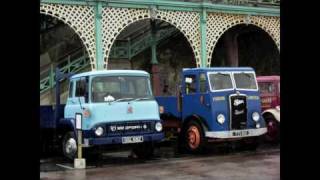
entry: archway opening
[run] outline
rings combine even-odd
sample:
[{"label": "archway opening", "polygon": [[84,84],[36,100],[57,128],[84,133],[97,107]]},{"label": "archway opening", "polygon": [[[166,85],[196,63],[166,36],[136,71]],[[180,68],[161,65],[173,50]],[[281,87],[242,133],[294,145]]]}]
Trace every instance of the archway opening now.
[{"label": "archway opening", "polygon": [[[90,61],[88,56],[87,51],[83,42],[77,33],[70,26],[66,24],[62,21],[52,16],[40,13],[40,105],[50,105],[55,103],[55,92],[53,74],[56,67],[60,68],[64,73],[73,72],[77,73],[91,70]],[[65,103],[67,98],[68,92],[67,94],[68,85],[65,80],[61,85],[61,103]]]},{"label": "archway opening", "polygon": [[[152,81],[153,91],[155,95],[164,96],[175,95],[180,78],[181,73],[183,68],[191,68],[196,67],[196,63],[192,48],[186,37],[175,27],[169,23],[159,20],[144,19],[132,23],[122,30],[116,39],[112,46],[109,56],[108,69],[128,69],[143,70],[149,72],[152,77]],[[156,43],[155,47],[156,57],[152,56],[152,45]]]},{"label": "archway opening", "polygon": [[211,65],[216,67],[225,66],[246,66],[253,67],[255,70],[257,75],[280,75],[280,53],[278,48],[275,42],[267,32],[258,27],[254,25],[248,25],[240,24],[242,25],[237,25],[227,30],[219,39],[217,43],[212,56]]}]

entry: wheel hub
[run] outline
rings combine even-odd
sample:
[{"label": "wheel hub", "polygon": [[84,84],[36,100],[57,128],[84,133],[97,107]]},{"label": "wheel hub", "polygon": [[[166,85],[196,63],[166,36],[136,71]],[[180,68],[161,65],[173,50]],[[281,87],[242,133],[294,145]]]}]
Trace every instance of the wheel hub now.
[{"label": "wheel hub", "polygon": [[77,150],[77,144],[75,139],[73,138],[69,138],[71,139],[68,139],[66,143],[65,150],[67,154],[72,154],[76,152]]},{"label": "wheel hub", "polygon": [[195,149],[198,148],[198,147],[200,143],[200,134],[198,128],[195,126],[190,126],[187,132],[189,133],[187,133],[188,135],[188,144],[191,149]]}]

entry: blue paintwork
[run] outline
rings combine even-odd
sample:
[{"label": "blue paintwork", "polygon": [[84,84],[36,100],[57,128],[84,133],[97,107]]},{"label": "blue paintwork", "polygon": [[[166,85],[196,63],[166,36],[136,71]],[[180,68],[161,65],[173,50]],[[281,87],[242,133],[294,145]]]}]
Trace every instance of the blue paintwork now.
[{"label": "blue paintwork", "polygon": [[[75,113],[82,113],[81,107],[90,110],[90,116],[83,119],[82,128],[85,132],[89,132],[93,133],[93,136],[87,137],[92,140],[89,141],[109,144],[112,140],[108,137],[104,137],[105,140],[95,140],[96,138],[93,132],[94,132],[96,126],[100,124],[110,123],[127,122],[142,122],[146,120],[153,121],[160,121],[159,108],[157,102],[153,99],[137,101],[111,102],[112,103],[103,102],[95,103],[91,102],[91,88],[88,88],[89,92],[89,97],[88,102],[82,102],[80,107],[79,99],[70,97],[68,98],[67,103],[64,110],[64,119],[72,119],[75,117]],[[150,76],[147,72],[135,70],[102,70],[100,71],[95,71],[83,73],[72,76],[70,80],[73,81],[78,79],[82,77],[89,77],[89,87],[91,87],[91,81],[94,77],[101,76],[141,76],[150,78]],[[127,112],[129,106],[131,106],[133,111],[130,113]],[[124,135],[119,134],[119,138]],[[76,88],[74,83],[74,92]],[[152,134],[148,135],[148,136],[152,137]]]},{"label": "blue paintwork", "polygon": [[[40,128],[56,128],[59,123],[56,119],[55,116],[55,114],[56,110],[52,107],[54,106],[48,105],[43,105],[45,106],[40,106],[40,110],[39,108],[40,114]],[[59,105],[58,108],[59,108],[58,112],[58,116],[61,117],[65,116],[64,115],[64,109],[65,105]]]},{"label": "blue paintwork", "polygon": [[[159,105],[164,107],[164,113],[175,117],[181,120],[181,121],[185,121],[187,118],[195,115],[201,118],[202,121],[207,125],[208,131],[225,131],[230,130],[230,118],[229,95],[234,94],[238,91],[242,94],[249,96],[259,97],[260,95],[258,90],[230,90],[215,92],[210,91],[208,83],[208,79],[206,79],[207,89],[207,93],[199,93],[199,87],[197,83],[197,93],[190,94],[186,94],[184,91],[185,84],[182,80],[182,109],[180,113],[178,110],[177,101],[177,97],[173,96],[167,97],[155,97]],[[254,72],[253,68],[247,67],[225,67],[221,68],[199,68],[183,69],[182,78],[186,75],[196,75],[196,82],[198,82],[198,77],[200,73],[215,72],[237,72],[246,71]],[[260,99],[247,99],[247,129],[255,128],[255,123],[252,119],[252,113],[257,112],[261,115],[261,104]],[[224,114],[227,119],[223,125],[219,124],[216,120],[217,115],[221,113]],[[259,121],[261,127],[265,127],[265,123],[262,117],[262,115]],[[226,100],[214,101],[213,98],[216,97],[221,97],[223,96]],[[202,95],[204,99],[204,104],[201,104],[200,99]]]},{"label": "blue paintwork", "polygon": [[[113,136],[113,137],[95,138],[89,138],[89,145],[99,145],[116,144],[122,144],[122,136]],[[159,142],[164,138],[164,134],[162,133],[154,133],[152,134],[142,134],[145,143],[146,142],[151,142],[149,141],[155,142]]]},{"label": "blue paintwork", "polygon": [[[83,131],[83,137],[89,140],[89,145],[117,144],[121,144],[121,137],[128,136],[140,135],[144,136],[144,141],[161,141],[164,137],[163,132],[155,132],[154,126],[156,122],[160,122],[159,107],[155,99],[142,100],[129,102],[93,103],[91,102],[91,98],[89,98],[88,102],[81,102],[81,106],[84,108],[89,109],[90,113],[89,117],[83,119],[82,127]],[[75,113],[84,113],[80,106],[79,98],[68,97],[66,105],[57,104],[56,109],[58,106],[58,111],[51,106],[40,106],[40,127],[43,128],[60,129],[67,128],[76,134],[75,127]],[[112,135],[108,134],[98,138],[94,133],[96,126],[106,124],[133,123],[131,122],[139,123],[148,122],[152,122],[153,129],[147,132],[128,132],[124,134],[114,134]],[[75,75],[70,78],[70,82],[81,78],[82,77],[89,77],[89,87],[91,87],[91,79],[97,76],[115,76],[119,75],[132,76],[142,76],[150,78],[150,76],[147,72],[135,70],[103,70],[97,71],[87,72]],[[128,106],[132,106],[132,113],[127,113]],[[74,83],[72,95],[74,96],[76,88]],[[89,92],[89,97],[91,97],[91,88],[88,88]],[[59,78],[57,78],[57,84],[59,84]],[[60,103],[59,99],[56,100]]]}]

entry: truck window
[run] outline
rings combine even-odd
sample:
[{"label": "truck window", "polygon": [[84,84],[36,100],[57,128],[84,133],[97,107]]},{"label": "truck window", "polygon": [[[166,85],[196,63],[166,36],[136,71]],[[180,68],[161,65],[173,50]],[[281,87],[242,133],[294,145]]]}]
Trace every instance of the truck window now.
[{"label": "truck window", "polygon": [[80,80],[76,81],[76,90],[75,97],[85,97],[85,101],[87,102],[88,95],[87,88],[87,78],[81,78]]},{"label": "truck window", "polygon": [[214,90],[225,90],[232,89],[233,87],[232,81],[231,77],[229,73],[222,73],[218,72],[220,73],[209,73],[209,77],[211,89]]},{"label": "truck window", "polygon": [[196,93],[196,76],[194,75],[189,75],[185,76],[185,90],[186,94],[189,94]]},{"label": "truck window", "polygon": [[237,90],[238,89],[257,89],[256,80],[253,73],[234,73],[234,78]]},{"label": "truck window", "polygon": [[274,84],[269,82],[261,82],[257,84],[259,85],[259,91],[263,94],[269,94],[274,93]]},{"label": "truck window", "polygon": [[198,89],[200,89],[200,93],[205,93],[206,91],[206,77],[205,73],[201,73],[200,76],[199,80],[199,84],[200,88]]},{"label": "truck window", "polygon": [[103,76],[99,77],[94,77],[92,80],[91,89],[92,87],[92,102],[105,102],[106,97],[110,96],[114,98],[115,100],[125,98],[152,98],[152,95],[148,77],[140,76],[135,77],[133,76]]},{"label": "truck window", "polygon": [[73,89],[74,81],[71,81],[69,85],[69,98],[73,97]]}]

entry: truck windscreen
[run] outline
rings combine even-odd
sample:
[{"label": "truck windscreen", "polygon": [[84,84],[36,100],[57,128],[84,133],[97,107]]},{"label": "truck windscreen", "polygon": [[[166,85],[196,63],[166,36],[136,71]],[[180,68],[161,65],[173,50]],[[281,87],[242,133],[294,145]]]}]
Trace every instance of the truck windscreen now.
[{"label": "truck windscreen", "polygon": [[233,89],[233,87],[231,77],[229,73],[210,73],[209,75],[211,90],[220,90]]},{"label": "truck windscreen", "polygon": [[234,78],[237,90],[238,89],[245,89],[256,90],[257,88],[256,80],[254,74],[255,73],[246,73],[243,72],[239,73],[234,73]]},{"label": "truck windscreen", "polygon": [[152,95],[148,77],[140,76],[98,76],[100,77],[95,77],[92,79],[91,100],[93,102],[106,102],[108,98],[110,99],[111,98],[116,101],[118,99],[125,99],[148,98],[152,98]]}]

